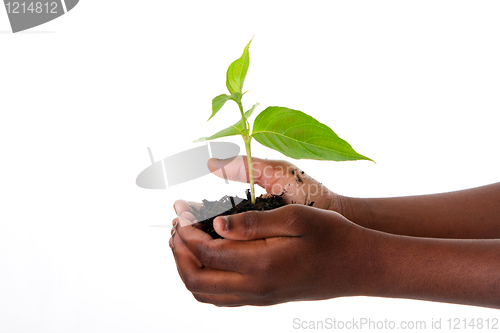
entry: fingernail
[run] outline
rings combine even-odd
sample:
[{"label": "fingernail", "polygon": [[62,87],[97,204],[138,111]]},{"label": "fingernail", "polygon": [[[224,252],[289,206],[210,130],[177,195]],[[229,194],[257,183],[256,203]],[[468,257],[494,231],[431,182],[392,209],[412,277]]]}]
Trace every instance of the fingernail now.
[{"label": "fingernail", "polygon": [[177,219],[172,222],[172,226],[173,226],[171,230],[171,235],[173,235],[175,231],[178,224],[178,220]]},{"label": "fingernail", "polygon": [[229,223],[229,218],[225,216],[220,216],[223,221],[224,225],[224,231],[227,232],[228,232],[230,228]]},{"label": "fingernail", "polygon": [[183,217],[179,217],[178,221],[179,221],[178,225],[176,225],[182,227],[193,224],[187,219]]},{"label": "fingernail", "polygon": [[210,172],[214,172],[216,169],[216,165],[217,163],[217,166],[220,161],[221,160],[216,158],[212,158],[208,161],[210,162],[209,170]]}]

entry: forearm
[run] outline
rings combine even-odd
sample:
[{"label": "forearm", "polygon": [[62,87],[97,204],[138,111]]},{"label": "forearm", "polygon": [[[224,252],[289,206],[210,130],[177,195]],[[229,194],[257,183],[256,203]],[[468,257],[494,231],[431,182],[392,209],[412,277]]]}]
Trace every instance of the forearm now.
[{"label": "forearm", "polygon": [[485,239],[500,238],[500,183],[461,191],[439,194],[390,198],[355,198],[341,197],[340,213],[352,221],[365,227],[394,234],[423,237],[471,239]]},{"label": "forearm", "polygon": [[423,238],[393,235],[372,230],[365,232],[365,246],[364,257],[357,260],[366,263],[366,269],[363,273],[364,279],[360,285],[362,290],[362,295],[398,298],[407,298],[500,308],[500,240],[458,240]]}]

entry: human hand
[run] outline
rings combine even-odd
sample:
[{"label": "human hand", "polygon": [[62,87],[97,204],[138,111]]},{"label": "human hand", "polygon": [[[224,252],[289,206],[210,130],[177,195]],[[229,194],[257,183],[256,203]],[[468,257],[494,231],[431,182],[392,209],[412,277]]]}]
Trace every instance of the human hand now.
[{"label": "human hand", "polygon": [[[252,159],[254,183],[265,189],[268,194],[282,195],[285,203],[290,204],[294,203],[307,205],[313,202],[313,206],[317,208],[334,210],[342,214],[341,210],[342,204],[342,197],[327,188],[294,165],[286,161],[268,160],[253,157]],[[207,165],[214,175],[234,181],[244,182],[249,183],[247,156],[238,156],[237,158],[224,160],[210,159]]]},{"label": "human hand", "polygon": [[260,212],[252,211],[230,216],[218,217],[214,220],[214,229],[225,239],[213,239],[207,234],[191,225],[190,221],[182,216],[175,219],[171,245],[179,273],[184,283],[198,301],[223,306],[258,305],[269,305],[291,301],[328,299],[334,297],[361,294],[367,266],[366,256],[371,253],[364,229],[335,212],[301,205],[288,205],[271,211]]},{"label": "human hand", "polygon": [[[333,192],[294,165],[286,161],[274,160],[265,160],[257,158],[252,159],[254,178],[254,182],[258,185],[266,190],[267,194],[272,194],[281,195],[286,204],[298,204],[311,205],[316,208],[332,210],[344,215],[345,211],[344,207],[348,207],[348,198],[339,195]],[[249,182],[248,164],[246,156],[237,156],[239,157],[224,160],[210,159],[207,164],[208,168],[216,176],[234,181],[245,182]],[[179,217],[184,217],[192,223],[198,222],[192,213],[194,209],[199,210],[202,203],[192,202],[188,202],[184,200],[177,200],[174,204],[174,209]]]}]

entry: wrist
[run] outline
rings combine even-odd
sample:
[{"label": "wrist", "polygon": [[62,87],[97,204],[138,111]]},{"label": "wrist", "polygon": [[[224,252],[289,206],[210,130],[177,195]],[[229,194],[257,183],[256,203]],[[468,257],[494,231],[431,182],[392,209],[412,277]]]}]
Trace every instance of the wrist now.
[{"label": "wrist", "polygon": [[368,206],[365,200],[366,199],[349,197],[336,194],[334,194],[331,199],[331,204],[329,209],[337,212],[345,217],[349,220],[359,225],[370,228],[369,226],[372,220],[371,211]]},{"label": "wrist", "polygon": [[328,200],[329,204],[327,209],[338,213],[345,217],[347,217],[346,216],[345,212],[348,204],[348,198],[341,195],[335,193],[329,190],[328,195]]},{"label": "wrist", "polygon": [[350,240],[352,245],[351,250],[353,257],[351,261],[352,265],[352,280],[353,285],[352,296],[377,296],[383,283],[387,276],[384,276],[386,270],[384,257],[386,240],[385,237],[387,234],[363,227],[359,225],[355,226],[356,231],[351,233]]}]

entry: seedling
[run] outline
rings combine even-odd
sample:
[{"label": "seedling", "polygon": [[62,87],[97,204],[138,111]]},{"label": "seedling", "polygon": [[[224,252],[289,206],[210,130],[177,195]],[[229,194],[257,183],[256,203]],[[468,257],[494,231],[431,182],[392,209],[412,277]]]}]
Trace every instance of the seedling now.
[{"label": "seedling", "polygon": [[289,157],[296,159],[306,159],[340,161],[357,160],[373,160],[369,158],[359,154],[344,140],[337,136],[333,130],[303,112],[283,107],[269,106],[257,116],[254,122],[252,133],[248,120],[259,103],[254,105],[247,111],[243,112],[242,98],[245,93],[241,92],[248,69],[250,60],[249,50],[252,39],[246,46],[241,57],[230,64],[227,71],[226,80],[226,85],[230,95],[222,94],[212,99],[212,114],[208,120],[215,116],[225,103],[230,100],[236,102],[242,117],[237,123],[222,130],[209,137],[203,137],[194,142],[206,141],[228,136],[241,135],[245,144],[247,156],[251,197],[251,203],[255,204],[255,195],[251,151],[251,142],[252,138],[267,147],[274,149]]}]

